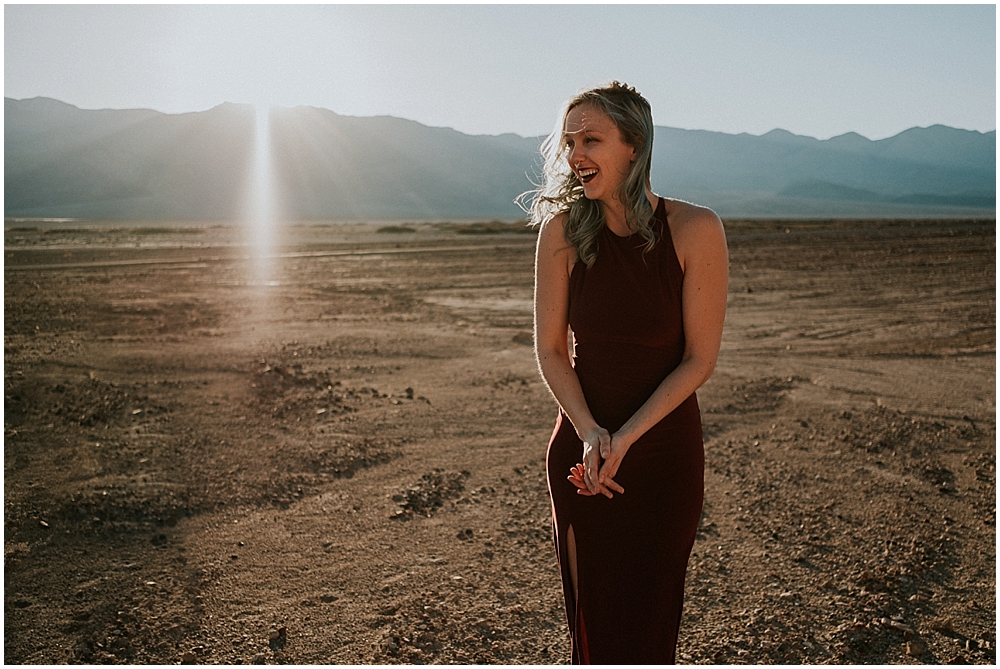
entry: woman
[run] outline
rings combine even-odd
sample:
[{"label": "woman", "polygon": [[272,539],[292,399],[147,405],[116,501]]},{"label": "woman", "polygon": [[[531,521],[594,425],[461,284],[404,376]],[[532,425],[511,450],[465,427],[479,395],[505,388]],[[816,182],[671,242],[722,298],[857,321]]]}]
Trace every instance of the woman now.
[{"label": "woman", "polygon": [[654,195],[649,184],[653,130],[650,104],[633,88],[617,82],[576,96],[567,104],[560,127],[543,143],[544,183],[534,194],[530,212],[532,223],[541,226],[536,254],[535,337],[538,368],[560,408],[547,456],[548,480],[574,663],[673,663],[682,604],[685,572],[702,509],[704,454],[696,389],[710,377],[716,364],[725,314],[729,258],[722,223],[710,209]]}]

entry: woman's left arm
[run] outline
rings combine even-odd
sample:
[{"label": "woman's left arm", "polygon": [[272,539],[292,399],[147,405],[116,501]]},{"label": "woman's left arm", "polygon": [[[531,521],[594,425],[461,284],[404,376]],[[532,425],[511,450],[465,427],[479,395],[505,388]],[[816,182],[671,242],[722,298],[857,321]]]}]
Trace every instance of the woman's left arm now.
[{"label": "woman's left arm", "polygon": [[610,446],[604,446],[601,455],[605,461],[598,476],[603,486],[613,478],[629,448],[638,438],[676,408],[710,378],[715,368],[720,347],[727,302],[729,260],[724,228],[718,216],[708,209],[688,205],[677,217],[677,224],[670,229],[684,275],[682,291],[682,307],[685,348],[681,363],[667,376],[644,404],[612,437]]}]

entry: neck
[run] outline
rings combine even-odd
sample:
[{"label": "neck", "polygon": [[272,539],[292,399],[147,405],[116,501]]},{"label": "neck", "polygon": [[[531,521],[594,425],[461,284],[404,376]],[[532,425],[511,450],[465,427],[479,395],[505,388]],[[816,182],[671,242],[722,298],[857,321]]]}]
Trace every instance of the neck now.
[{"label": "neck", "polygon": [[[601,202],[605,225],[615,233],[621,235],[625,235],[635,232],[629,226],[627,222],[627,214],[625,204],[616,198],[614,198],[609,202],[602,200]],[[646,196],[655,211],[657,203],[657,197],[648,187],[646,190]]]},{"label": "neck", "polygon": [[628,227],[626,209],[624,203],[616,199],[609,203],[601,201],[605,225],[613,231],[619,234],[626,234],[630,231]]}]

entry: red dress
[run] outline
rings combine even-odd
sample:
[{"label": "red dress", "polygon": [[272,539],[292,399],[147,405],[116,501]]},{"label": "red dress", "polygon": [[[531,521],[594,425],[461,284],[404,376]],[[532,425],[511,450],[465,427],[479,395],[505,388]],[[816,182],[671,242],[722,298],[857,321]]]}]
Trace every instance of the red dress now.
[{"label": "red dress", "polygon": [[[568,418],[560,411],[548,449],[547,468],[556,544],[571,637],[573,663],[616,664],[673,663],[683,600],[685,573],[702,511],[704,459],[700,412],[694,393],[632,445],[614,478],[626,491],[611,498],[581,496],[567,479],[571,467],[582,461],[582,444]],[[612,432],[623,426],[681,360],[685,348],[681,304],[683,273],[673,246],[662,198],[656,209],[653,223],[660,235],[653,249],[644,253],[642,236],[619,237],[605,227],[600,234],[597,259],[590,268],[578,261],[570,276],[569,323],[576,341],[574,363],[588,406],[598,424]],[[566,535],[572,526],[576,543],[578,592],[572,591]]]}]

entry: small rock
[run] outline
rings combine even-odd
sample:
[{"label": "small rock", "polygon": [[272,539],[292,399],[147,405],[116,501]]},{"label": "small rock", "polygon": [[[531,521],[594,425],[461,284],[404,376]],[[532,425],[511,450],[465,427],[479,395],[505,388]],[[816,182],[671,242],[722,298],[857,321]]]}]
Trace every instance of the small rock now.
[{"label": "small rock", "polygon": [[190,664],[194,664],[197,658],[196,654],[192,651],[187,651],[182,654],[180,662],[185,665]]},{"label": "small rock", "polygon": [[938,618],[928,623],[928,627],[932,630],[940,632],[953,632],[954,628],[952,620],[948,618]]},{"label": "small rock", "polygon": [[902,632],[907,639],[913,638],[917,636],[916,631],[912,628],[900,622],[894,620],[888,622],[889,626]]},{"label": "small rock", "polygon": [[916,638],[906,643],[906,653],[913,657],[918,657],[927,651],[927,646],[921,639]]},{"label": "small rock", "polygon": [[325,603],[331,603],[337,600],[339,598],[336,596],[331,594],[327,594],[320,597],[321,601]]},{"label": "small rock", "polygon": [[263,653],[258,653],[253,656],[252,660],[252,664],[258,665],[262,665],[266,663],[265,661],[265,657]]}]

